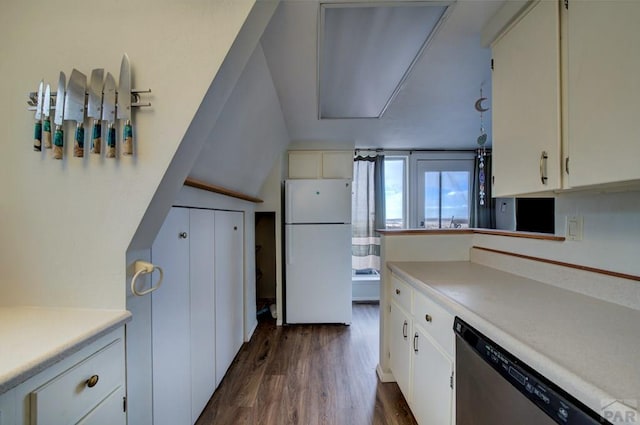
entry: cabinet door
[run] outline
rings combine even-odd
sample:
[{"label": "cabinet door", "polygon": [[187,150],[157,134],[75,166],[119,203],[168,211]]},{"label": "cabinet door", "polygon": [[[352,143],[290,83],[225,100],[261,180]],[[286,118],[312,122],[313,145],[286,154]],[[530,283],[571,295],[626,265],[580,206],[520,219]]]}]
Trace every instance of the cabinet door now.
[{"label": "cabinet door", "polygon": [[322,153],[322,178],[329,179],[353,179],[353,151],[330,151]]},{"label": "cabinet door", "polygon": [[162,287],[152,293],[152,342],[153,364],[153,425],[171,425],[191,423],[190,317],[189,308],[190,299],[189,292],[189,210],[184,208],[172,208],[157,236],[152,246],[152,261],[164,269],[164,279]]},{"label": "cabinet door", "polygon": [[294,151],[288,153],[288,169],[289,167],[288,175],[290,179],[312,179],[321,178],[322,172],[322,157],[321,152],[315,151]]},{"label": "cabinet door", "polygon": [[412,351],[413,355],[412,396],[411,409],[419,424],[435,424],[442,425],[451,424],[451,419],[453,392],[451,385],[453,362],[421,328],[417,326],[413,330]]},{"label": "cabinet door", "polygon": [[215,315],[216,359],[216,386],[219,384],[243,342],[244,280],[243,265],[244,247],[243,221],[244,217],[242,212],[224,211],[215,211]]},{"label": "cabinet door", "polygon": [[190,332],[191,378],[191,396],[192,422],[196,421],[215,390],[215,314],[214,279],[214,211],[199,209],[189,209],[190,219],[189,245],[190,251]]},{"label": "cabinet door", "polygon": [[568,95],[569,183],[572,187],[640,179],[640,167],[637,162],[640,157],[640,55],[638,51],[640,40],[638,25],[640,21],[640,2],[634,1],[599,2],[595,1],[571,1],[568,12]]},{"label": "cabinet door", "polygon": [[403,394],[409,403],[411,399],[410,386],[411,358],[411,346],[412,324],[408,314],[401,309],[397,304],[392,303],[390,315],[390,367],[394,377]]},{"label": "cabinet door", "polygon": [[[560,47],[559,32],[559,3],[554,1],[541,1],[534,6],[492,46],[494,66],[492,77],[493,97],[492,101],[493,137],[493,196],[504,196],[553,190],[561,188],[560,169],[560,82],[559,51]],[[547,158],[542,158],[545,151]]]}]

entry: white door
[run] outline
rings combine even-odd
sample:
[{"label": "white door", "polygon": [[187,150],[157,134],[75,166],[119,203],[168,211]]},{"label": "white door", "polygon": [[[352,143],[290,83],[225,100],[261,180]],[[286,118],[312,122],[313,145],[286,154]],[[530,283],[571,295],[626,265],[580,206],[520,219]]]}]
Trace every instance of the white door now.
[{"label": "white door", "polygon": [[394,377],[407,402],[411,402],[410,391],[410,380],[411,362],[410,345],[412,334],[412,323],[408,316],[396,303],[392,303],[390,315],[390,367]]},{"label": "white door", "polygon": [[214,263],[214,211],[199,209],[190,209],[190,232],[189,236],[190,258],[190,314],[191,394],[192,424],[198,418],[215,390],[215,324]]},{"label": "white door", "polygon": [[152,247],[152,262],[161,266],[164,271],[164,280],[162,286],[151,294],[152,300],[153,402],[153,425],[182,425],[191,423],[191,412],[190,325],[189,264],[189,210],[184,208],[172,208],[157,236]]},{"label": "white door", "polygon": [[413,355],[412,396],[411,409],[419,424],[429,424],[450,425],[451,421],[453,390],[451,386],[451,381],[453,366],[452,360],[442,352],[420,327],[416,326],[413,330],[411,351]]},{"label": "white door", "polygon": [[351,181],[343,179],[325,179],[323,180],[287,180],[285,187],[285,197],[286,201],[285,210],[286,223],[351,223],[351,210],[352,194]]},{"label": "white door", "polygon": [[332,224],[330,225],[286,225],[286,323],[351,323],[351,224]]},{"label": "white door", "polygon": [[216,388],[219,384],[243,342],[244,286],[244,275],[243,271],[244,257],[244,242],[243,223],[244,217],[242,212],[224,211],[215,211],[215,322],[216,366]]}]

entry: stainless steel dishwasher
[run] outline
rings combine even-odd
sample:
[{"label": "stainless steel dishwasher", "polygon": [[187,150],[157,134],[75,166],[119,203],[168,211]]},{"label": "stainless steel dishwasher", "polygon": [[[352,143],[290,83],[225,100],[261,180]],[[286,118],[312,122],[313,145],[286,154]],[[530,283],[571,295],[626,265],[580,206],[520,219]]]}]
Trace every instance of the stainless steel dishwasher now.
[{"label": "stainless steel dishwasher", "polygon": [[612,424],[596,413],[463,321],[456,316],[454,323],[454,329],[456,336],[456,425],[500,425],[504,424],[533,425],[561,424],[574,425]]}]

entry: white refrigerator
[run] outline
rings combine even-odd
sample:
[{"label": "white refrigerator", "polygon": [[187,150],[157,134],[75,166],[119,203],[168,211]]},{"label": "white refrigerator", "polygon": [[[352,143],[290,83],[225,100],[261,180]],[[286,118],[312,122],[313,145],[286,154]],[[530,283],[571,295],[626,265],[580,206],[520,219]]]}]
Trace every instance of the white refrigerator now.
[{"label": "white refrigerator", "polygon": [[352,180],[340,179],[308,180],[285,180],[285,306],[286,310],[285,321],[290,324],[305,323],[337,323],[350,324],[352,315],[351,306],[351,208]]}]

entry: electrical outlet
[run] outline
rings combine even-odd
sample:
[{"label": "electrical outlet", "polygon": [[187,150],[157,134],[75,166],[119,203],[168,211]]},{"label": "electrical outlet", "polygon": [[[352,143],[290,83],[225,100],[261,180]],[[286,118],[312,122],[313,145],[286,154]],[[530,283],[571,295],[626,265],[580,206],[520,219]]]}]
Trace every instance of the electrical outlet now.
[{"label": "electrical outlet", "polygon": [[567,216],[566,227],[566,236],[568,240],[581,241],[583,237],[583,216]]}]

